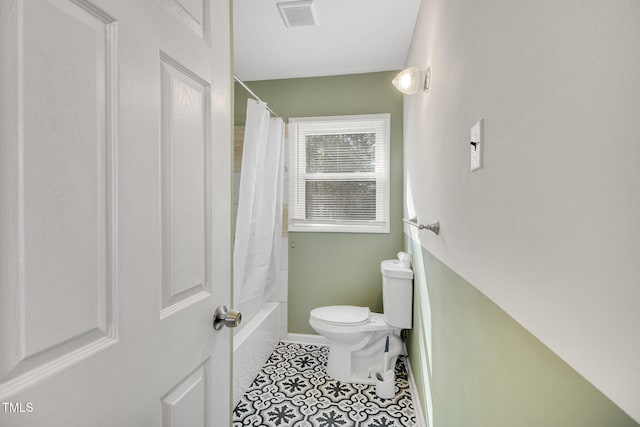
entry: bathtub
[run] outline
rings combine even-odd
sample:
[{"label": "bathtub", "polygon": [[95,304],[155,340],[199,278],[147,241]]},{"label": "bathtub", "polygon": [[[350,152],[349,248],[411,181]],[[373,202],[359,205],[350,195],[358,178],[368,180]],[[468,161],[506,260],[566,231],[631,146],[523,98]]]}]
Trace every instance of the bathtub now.
[{"label": "bathtub", "polygon": [[235,407],[240,399],[247,390],[277,344],[286,335],[287,319],[286,321],[287,304],[280,302],[263,302],[260,308],[251,318],[233,337],[233,406]]}]

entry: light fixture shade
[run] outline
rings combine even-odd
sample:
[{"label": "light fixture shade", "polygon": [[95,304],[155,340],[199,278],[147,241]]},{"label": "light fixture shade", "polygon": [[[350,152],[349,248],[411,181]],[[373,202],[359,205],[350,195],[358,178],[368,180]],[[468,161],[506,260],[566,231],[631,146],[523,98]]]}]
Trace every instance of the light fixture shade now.
[{"label": "light fixture shade", "polygon": [[401,92],[407,94],[416,94],[420,85],[421,75],[420,70],[416,67],[410,67],[405,69],[395,76],[391,83]]}]

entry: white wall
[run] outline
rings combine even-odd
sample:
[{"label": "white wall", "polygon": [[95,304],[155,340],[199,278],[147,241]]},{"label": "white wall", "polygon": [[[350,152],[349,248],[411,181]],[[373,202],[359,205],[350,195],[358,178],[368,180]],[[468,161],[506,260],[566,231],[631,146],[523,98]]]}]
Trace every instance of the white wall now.
[{"label": "white wall", "polygon": [[[488,296],[633,417],[640,421],[640,170],[640,135],[640,1],[636,0],[509,0],[423,0],[407,64],[432,68],[431,92],[405,97],[405,194],[410,216],[417,213],[420,221],[441,220],[440,237],[425,231],[410,233],[429,251]],[[484,169],[469,172],[469,131],[478,118],[484,118]]]}]

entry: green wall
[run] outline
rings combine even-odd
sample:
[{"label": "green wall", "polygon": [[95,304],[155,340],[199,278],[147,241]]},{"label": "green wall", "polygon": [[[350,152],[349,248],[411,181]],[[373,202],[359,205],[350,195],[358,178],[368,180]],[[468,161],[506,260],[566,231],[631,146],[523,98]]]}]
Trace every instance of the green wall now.
[{"label": "green wall", "polygon": [[618,407],[506,313],[471,285],[409,237],[405,235],[406,249],[413,254],[415,277],[414,324],[407,341],[411,362],[423,407],[432,407],[432,426],[441,427],[471,426],[600,427],[618,427],[638,425]]},{"label": "green wall", "polygon": [[[333,233],[289,233],[289,260],[288,329],[290,333],[315,333],[308,325],[309,312],[315,307],[327,305],[344,304],[367,306],[376,311],[382,311],[380,263],[383,259],[394,258],[403,245],[402,219],[402,110],[403,102],[402,95],[393,88],[391,81],[397,71],[338,76],[246,82],[248,86],[277,113],[283,118],[298,117],[391,113],[391,225],[389,234]],[[246,92],[236,87],[235,118],[236,124],[243,123],[246,106]]]}]

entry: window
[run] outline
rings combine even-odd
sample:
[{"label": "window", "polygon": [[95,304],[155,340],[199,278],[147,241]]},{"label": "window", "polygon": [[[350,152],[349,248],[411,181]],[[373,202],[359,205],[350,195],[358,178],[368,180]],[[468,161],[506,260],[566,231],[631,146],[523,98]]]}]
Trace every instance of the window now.
[{"label": "window", "polygon": [[390,140],[389,136],[390,114],[368,115],[300,118],[290,118],[289,123],[289,178],[290,182],[289,203],[289,231],[296,231],[389,233],[389,174]]}]

